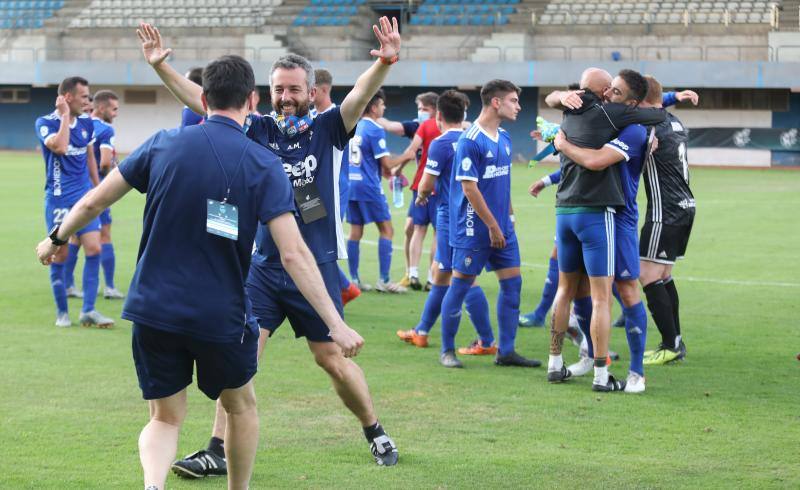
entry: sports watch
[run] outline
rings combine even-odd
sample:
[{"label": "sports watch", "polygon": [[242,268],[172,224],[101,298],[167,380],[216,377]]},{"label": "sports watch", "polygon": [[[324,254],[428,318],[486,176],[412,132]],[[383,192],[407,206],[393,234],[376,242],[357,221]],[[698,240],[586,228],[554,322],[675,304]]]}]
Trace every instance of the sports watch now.
[{"label": "sports watch", "polygon": [[57,235],[60,228],[60,224],[55,224],[48,235],[53,245],[58,246],[62,246],[68,243],[68,240],[62,240],[57,238]]}]

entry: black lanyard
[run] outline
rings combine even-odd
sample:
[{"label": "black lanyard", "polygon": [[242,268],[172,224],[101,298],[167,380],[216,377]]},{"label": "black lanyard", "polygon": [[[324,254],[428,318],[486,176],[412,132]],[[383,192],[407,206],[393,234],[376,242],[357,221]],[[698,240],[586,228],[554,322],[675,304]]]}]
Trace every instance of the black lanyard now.
[{"label": "black lanyard", "polygon": [[238,175],[238,174],[241,169],[246,152],[246,151],[251,141],[249,137],[243,149],[236,167],[236,170],[232,178],[229,181],[227,173],[225,170],[220,157],[211,139],[206,130],[205,125],[200,125],[211,147],[212,151],[225,178],[226,186],[226,196],[222,201],[223,205],[229,198],[230,190],[232,183]]}]

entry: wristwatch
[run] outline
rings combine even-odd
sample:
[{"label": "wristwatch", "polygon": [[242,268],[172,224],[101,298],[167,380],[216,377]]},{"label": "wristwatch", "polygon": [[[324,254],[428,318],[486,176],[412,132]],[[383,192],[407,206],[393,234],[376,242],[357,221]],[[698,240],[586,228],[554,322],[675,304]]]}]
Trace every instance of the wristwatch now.
[{"label": "wristwatch", "polygon": [[60,228],[60,224],[54,225],[49,234],[49,238],[50,238],[52,243],[56,246],[62,246],[68,243],[68,240],[62,240],[57,238],[57,235]]}]

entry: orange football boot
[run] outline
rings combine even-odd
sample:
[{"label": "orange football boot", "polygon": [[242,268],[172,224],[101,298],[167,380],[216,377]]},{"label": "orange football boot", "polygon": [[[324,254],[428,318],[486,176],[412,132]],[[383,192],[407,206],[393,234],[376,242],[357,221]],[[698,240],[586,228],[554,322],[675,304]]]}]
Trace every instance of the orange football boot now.
[{"label": "orange football boot", "polygon": [[343,306],[355,299],[361,295],[361,289],[353,282],[351,282],[348,288],[341,291]]},{"label": "orange football boot", "polygon": [[494,343],[488,347],[482,347],[480,340],[475,340],[467,347],[458,349],[458,354],[465,355],[497,355],[497,348]]}]

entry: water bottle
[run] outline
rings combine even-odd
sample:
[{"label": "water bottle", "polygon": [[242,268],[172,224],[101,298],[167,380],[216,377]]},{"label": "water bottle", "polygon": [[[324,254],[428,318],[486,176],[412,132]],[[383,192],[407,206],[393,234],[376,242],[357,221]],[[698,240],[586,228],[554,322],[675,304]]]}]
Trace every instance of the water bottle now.
[{"label": "water bottle", "polygon": [[403,208],[404,206],[403,184],[401,176],[393,176],[390,181],[392,190],[393,207],[397,208]]}]

